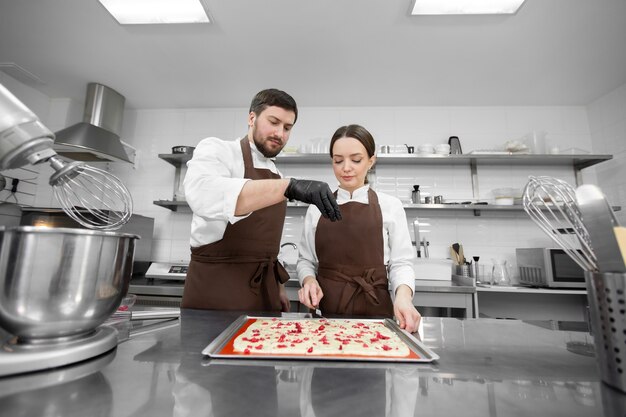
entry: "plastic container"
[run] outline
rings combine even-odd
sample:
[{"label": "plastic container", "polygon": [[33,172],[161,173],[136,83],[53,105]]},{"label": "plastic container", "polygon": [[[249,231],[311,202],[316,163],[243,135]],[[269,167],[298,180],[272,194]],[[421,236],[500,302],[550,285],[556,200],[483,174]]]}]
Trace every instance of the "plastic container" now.
[{"label": "plastic container", "polygon": [[521,192],[519,189],[511,187],[505,187],[503,188],[499,188],[492,190],[494,197],[494,205],[514,205],[517,197],[518,200],[521,196]]},{"label": "plastic container", "polygon": [[546,154],[546,131],[534,131],[524,136],[524,142],[528,147],[530,152],[536,154]]}]

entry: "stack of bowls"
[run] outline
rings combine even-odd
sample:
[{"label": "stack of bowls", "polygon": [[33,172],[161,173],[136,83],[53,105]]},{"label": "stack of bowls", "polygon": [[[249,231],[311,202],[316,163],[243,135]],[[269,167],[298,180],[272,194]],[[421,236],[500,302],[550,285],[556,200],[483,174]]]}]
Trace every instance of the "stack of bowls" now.
[{"label": "stack of bowls", "polygon": [[435,146],[435,154],[440,155],[449,155],[450,153],[450,145],[448,144],[439,144]]},{"label": "stack of bowls", "polygon": [[418,146],[418,155],[431,155],[435,153],[435,149],[433,145],[431,144],[423,144]]}]

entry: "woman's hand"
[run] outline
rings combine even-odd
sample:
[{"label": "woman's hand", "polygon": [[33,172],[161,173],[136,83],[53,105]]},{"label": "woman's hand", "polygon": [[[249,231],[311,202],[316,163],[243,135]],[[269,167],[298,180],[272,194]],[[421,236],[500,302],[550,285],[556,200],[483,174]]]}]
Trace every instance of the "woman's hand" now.
[{"label": "woman's hand", "polygon": [[411,289],[405,285],[400,285],[396,291],[394,306],[394,316],[398,319],[400,327],[411,333],[415,332],[420,324],[421,316],[414,306],[413,303],[413,294]]},{"label": "woman's hand", "polygon": [[286,290],[284,286],[284,284],[280,284],[279,287],[279,296],[281,304],[282,311],[284,312],[288,312],[291,310],[291,306],[290,301],[288,298]]},{"label": "woman's hand", "polygon": [[312,276],[308,276],[303,280],[302,287],[298,292],[299,302],[303,304],[309,308],[314,309],[318,307],[320,302],[323,297],[323,292],[316,279]]}]

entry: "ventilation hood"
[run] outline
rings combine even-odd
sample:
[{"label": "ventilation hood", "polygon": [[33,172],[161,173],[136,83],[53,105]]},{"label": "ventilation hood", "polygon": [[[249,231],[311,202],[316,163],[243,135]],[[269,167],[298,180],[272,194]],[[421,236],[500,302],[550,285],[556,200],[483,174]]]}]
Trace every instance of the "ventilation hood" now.
[{"label": "ventilation hood", "polygon": [[96,83],[89,83],[87,87],[83,122],[70,126],[55,133],[54,150],[59,154],[68,158],[79,161],[132,162],[127,153],[120,139],[125,98],[114,90],[104,85]]}]

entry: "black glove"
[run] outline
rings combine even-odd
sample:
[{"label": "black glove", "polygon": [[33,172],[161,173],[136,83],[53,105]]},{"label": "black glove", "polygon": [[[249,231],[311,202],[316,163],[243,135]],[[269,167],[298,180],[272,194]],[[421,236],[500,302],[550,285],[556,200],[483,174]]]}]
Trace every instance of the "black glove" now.
[{"label": "black glove", "polygon": [[335,198],[328,185],[324,182],[312,180],[298,180],[292,177],[284,194],[289,200],[296,200],[311,204],[315,204],[325,218],[328,218],[332,221],[341,220],[341,216],[339,208],[336,202]]}]

